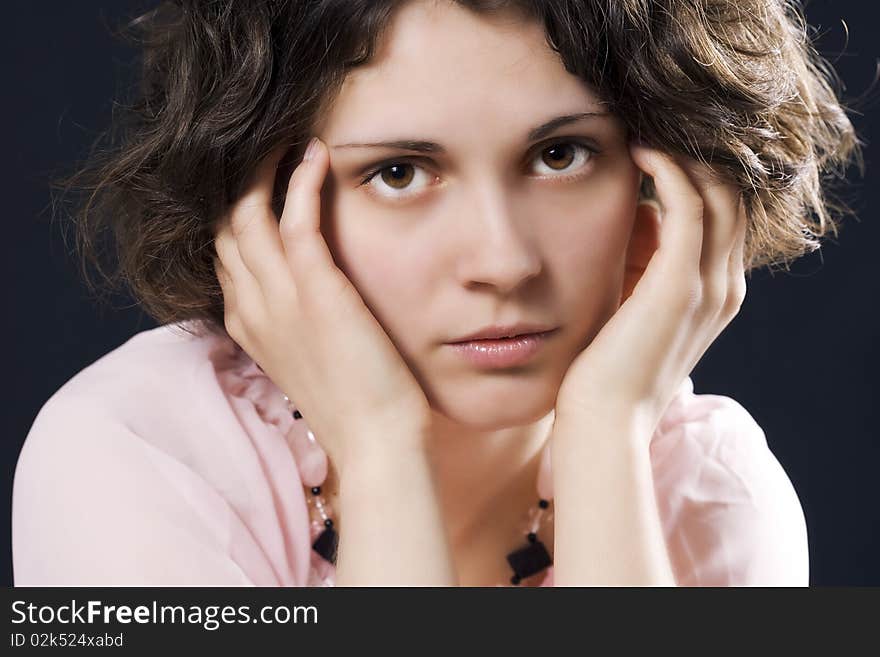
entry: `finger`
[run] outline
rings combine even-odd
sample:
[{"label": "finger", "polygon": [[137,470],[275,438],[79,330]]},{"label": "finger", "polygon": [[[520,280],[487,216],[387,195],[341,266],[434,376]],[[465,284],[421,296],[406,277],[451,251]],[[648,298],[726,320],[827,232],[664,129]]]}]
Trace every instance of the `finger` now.
[{"label": "finger", "polygon": [[654,179],[657,197],[661,207],[660,244],[645,273],[662,285],[668,286],[671,281],[679,281],[673,287],[678,290],[685,289],[690,291],[699,280],[703,233],[703,200],[686,173],[670,156],[658,150],[634,144],[630,148],[634,162],[646,173]]},{"label": "finger", "polygon": [[728,287],[727,312],[731,315],[738,313],[741,306],[745,299],[747,291],[747,283],[745,277],[744,246],[748,223],[748,217],[743,200],[739,206],[737,229],[734,245],[729,258],[728,269]]},{"label": "finger", "polygon": [[683,157],[682,162],[686,172],[703,199],[704,206],[703,221],[703,241],[700,268],[702,278],[723,294],[726,283],[729,259],[736,239],[740,190],[734,185],[724,183],[717,178],[717,174],[698,161]]},{"label": "finger", "polygon": [[736,233],[733,247],[729,256],[728,269],[735,273],[742,273],[745,267],[744,258],[744,246],[748,225],[748,214],[746,210],[744,198],[741,196],[738,203],[737,216]]},{"label": "finger", "polygon": [[329,166],[329,154],[323,143],[318,139],[313,150],[311,159],[303,161],[294,172],[289,183],[280,225],[280,233],[288,264],[294,273],[294,278],[298,286],[305,285],[315,281],[320,274],[336,267],[329,249],[320,230],[321,219],[320,212],[320,192]]},{"label": "finger", "polygon": [[253,316],[259,312],[264,301],[263,292],[256,279],[243,262],[239,254],[235,238],[231,234],[231,226],[228,222],[221,225],[217,232],[214,242],[216,252],[226,276],[225,282],[234,292],[234,308],[225,308],[226,312],[234,313],[241,319]]},{"label": "finger", "polygon": [[230,210],[231,235],[235,241],[240,259],[253,276],[267,298],[275,298],[276,286],[287,284],[290,277],[279,232],[278,221],[271,205],[275,179],[278,165],[287,150],[285,146],[277,149],[260,162],[247,188]]},{"label": "finger", "polygon": [[224,312],[235,312],[236,304],[236,299],[234,285],[219,256],[214,256],[213,261],[214,270],[222,291],[223,298]]}]

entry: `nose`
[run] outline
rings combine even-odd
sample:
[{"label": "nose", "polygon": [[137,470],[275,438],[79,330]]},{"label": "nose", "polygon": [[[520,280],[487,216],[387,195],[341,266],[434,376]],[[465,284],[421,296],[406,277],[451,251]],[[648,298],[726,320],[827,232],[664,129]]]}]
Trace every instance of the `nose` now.
[{"label": "nose", "polygon": [[534,223],[514,210],[515,200],[498,186],[483,185],[465,200],[468,210],[461,215],[460,228],[460,238],[464,243],[459,250],[457,273],[460,281],[466,286],[489,285],[505,295],[540,273],[542,262],[534,237]]}]

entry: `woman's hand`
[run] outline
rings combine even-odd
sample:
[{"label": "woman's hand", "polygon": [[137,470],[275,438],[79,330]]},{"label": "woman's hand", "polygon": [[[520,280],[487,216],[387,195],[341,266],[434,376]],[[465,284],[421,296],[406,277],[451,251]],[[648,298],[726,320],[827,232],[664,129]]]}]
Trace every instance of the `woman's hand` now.
[{"label": "woman's hand", "polygon": [[670,156],[655,149],[634,145],[630,148],[636,165],[653,178],[662,210],[660,243],[634,289],[588,347],[573,362],[565,376],[557,398],[556,416],[628,413],[653,430],[680,385],[715,339],[737,314],[746,295],[743,253],[747,217],[737,188],[714,181],[699,162],[686,161],[687,172]]},{"label": "woman's hand", "polygon": [[359,442],[374,439],[412,439],[414,447],[423,439],[430,414],[428,401],[408,366],[345,274],[336,267],[320,229],[320,193],[329,165],[329,151],[317,140],[311,160],[303,160],[291,175],[280,223],[270,205],[277,167],[286,149],[278,149],[259,166],[253,182],[220,223],[215,241],[217,256],[213,262],[223,291],[226,331],[303,413],[321,446],[338,466]]}]

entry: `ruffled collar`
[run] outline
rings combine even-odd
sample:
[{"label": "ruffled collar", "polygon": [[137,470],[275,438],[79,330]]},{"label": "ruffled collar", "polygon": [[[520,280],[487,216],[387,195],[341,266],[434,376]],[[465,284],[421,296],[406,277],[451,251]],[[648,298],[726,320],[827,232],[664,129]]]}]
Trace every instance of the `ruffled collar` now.
[{"label": "ruffled collar", "polygon": [[[224,341],[229,361],[225,369],[233,374],[238,381],[234,393],[250,400],[261,418],[267,423],[276,426],[291,444],[303,484],[307,486],[319,486],[325,480],[327,472],[327,460],[326,453],[315,440],[305,417],[295,420],[284,394],[255,361],[233,340],[227,336]],[[690,376],[686,376],[659,422],[651,443],[652,454],[664,448],[657,439],[665,433],[668,427],[680,422],[686,411],[687,401],[693,394],[693,382]],[[537,494],[544,499],[553,499],[549,442],[542,448],[541,463],[536,484]]]}]

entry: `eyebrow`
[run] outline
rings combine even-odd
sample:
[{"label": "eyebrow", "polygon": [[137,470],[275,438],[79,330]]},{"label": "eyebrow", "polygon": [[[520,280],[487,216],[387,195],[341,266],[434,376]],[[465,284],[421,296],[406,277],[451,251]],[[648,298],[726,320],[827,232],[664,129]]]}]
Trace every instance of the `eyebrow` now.
[{"label": "eyebrow", "polygon": [[[330,146],[334,148],[375,148],[379,147],[426,153],[445,153],[446,149],[437,142],[406,138],[390,141],[363,143],[349,143]],[[583,112],[558,116],[530,130],[525,140],[529,143],[536,141],[550,134],[560,127],[586,119],[609,116],[610,112]]]}]

